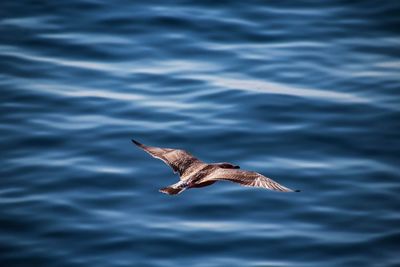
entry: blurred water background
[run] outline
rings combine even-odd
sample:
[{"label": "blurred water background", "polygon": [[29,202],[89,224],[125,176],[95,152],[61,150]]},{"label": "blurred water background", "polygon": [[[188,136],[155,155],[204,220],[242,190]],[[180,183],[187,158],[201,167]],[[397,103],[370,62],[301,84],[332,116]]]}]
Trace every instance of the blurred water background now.
[{"label": "blurred water background", "polygon": [[[3,0],[0,4],[0,132],[1,136],[0,219],[0,265],[5,267],[22,266],[90,266],[103,267],[148,266],[308,266],[400,266],[400,186],[399,182],[400,78],[400,1],[105,1],[95,0],[47,1],[19,1]],[[189,190],[176,197],[160,194],[157,189],[177,181],[177,176],[162,162],[153,159],[130,143],[131,137],[150,145],[186,149],[207,162],[227,161],[264,174],[289,187],[303,190],[296,194],[283,194],[221,182],[206,188]]]}]

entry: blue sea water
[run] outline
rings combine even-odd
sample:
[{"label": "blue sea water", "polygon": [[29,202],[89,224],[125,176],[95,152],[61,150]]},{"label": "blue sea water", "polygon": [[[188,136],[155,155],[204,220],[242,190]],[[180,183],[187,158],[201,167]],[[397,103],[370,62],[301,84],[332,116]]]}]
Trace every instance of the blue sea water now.
[{"label": "blue sea water", "polygon": [[[3,0],[0,4],[0,160],[0,266],[66,266],[124,267],[129,266],[191,266],[198,267],[239,266],[400,266],[400,139],[400,2],[396,1],[104,1],[97,0],[43,1],[19,1]],[[270,177],[290,188],[301,189],[301,193],[285,194],[223,182],[205,188],[188,190],[177,196],[160,194],[157,189],[176,182],[177,178],[168,167],[132,145],[131,137],[149,145],[186,149],[206,162],[228,161]]]}]

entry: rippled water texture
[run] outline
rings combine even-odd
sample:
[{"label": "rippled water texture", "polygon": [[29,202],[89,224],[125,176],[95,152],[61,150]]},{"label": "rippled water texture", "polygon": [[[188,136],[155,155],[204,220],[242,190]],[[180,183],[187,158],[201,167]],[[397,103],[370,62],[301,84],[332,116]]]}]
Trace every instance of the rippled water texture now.
[{"label": "rippled water texture", "polygon": [[[1,117],[0,238],[0,266],[94,266],[98,267],[149,266],[400,266],[400,186],[399,182],[400,78],[400,1],[200,1],[192,2],[154,1],[9,1],[0,2],[0,61]],[[291,188],[302,189],[302,193],[284,194],[223,182],[201,189],[188,190],[176,197],[160,194],[157,190],[178,180],[167,166],[131,145],[130,138],[155,146],[183,148],[207,162],[227,161],[264,174]]]}]

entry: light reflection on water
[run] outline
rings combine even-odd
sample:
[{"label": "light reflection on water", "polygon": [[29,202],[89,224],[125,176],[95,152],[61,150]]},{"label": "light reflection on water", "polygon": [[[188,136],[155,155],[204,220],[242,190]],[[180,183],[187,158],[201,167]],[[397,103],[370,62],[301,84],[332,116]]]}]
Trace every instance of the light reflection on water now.
[{"label": "light reflection on water", "polygon": [[[0,87],[2,91],[0,132],[2,137],[0,158],[2,163],[0,186],[0,266],[8,266],[82,266],[355,266],[397,266],[400,261],[398,256],[399,222],[399,168],[397,156],[399,148],[399,76],[397,11],[400,6],[397,2],[378,3],[371,1],[345,4],[337,0],[312,5],[308,2],[244,3],[139,3],[75,0],[66,4],[47,1],[41,5],[4,0],[0,9]],[[179,179],[162,162],[153,159],[131,144],[132,137],[148,145],[183,148],[207,162],[231,162],[266,175],[289,187],[301,189],[299,194],[281,194],[260,189],[244,188],[229,182],[221,182],[207,188],[188,190],[175,198],[160,194],[157,190]]]}]

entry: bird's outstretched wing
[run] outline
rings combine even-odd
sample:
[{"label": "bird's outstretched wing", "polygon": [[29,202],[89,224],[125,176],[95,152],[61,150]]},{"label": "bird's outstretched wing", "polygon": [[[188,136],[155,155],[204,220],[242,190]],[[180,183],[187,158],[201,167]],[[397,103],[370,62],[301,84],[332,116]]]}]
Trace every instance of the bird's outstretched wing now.
[{"label": "bird's outstretched wing", "polygon": [[238,183],[244,186],[251,187],[260,187],[265,188],[271,190],[283,192],[298,192],[298,190],[293,190],[279,184],[271,179],[260,174],[255,172],[236,169],[224,169],[220,168],[211,173],[206,177],[202,179],[202,182],[211,181],[226,180]]},{"label": "bird's outstretched wing", "polygon": [[193,163],[201,163],[201,161],[189,153],[183,150],[178,149],[164,148],[155,147],[149,146],[144,145],[134,140],[131,141],[155,158],[160,159],[172,168],[174,172],[178,172],[181,176]]}]

